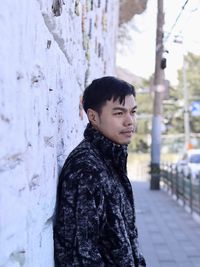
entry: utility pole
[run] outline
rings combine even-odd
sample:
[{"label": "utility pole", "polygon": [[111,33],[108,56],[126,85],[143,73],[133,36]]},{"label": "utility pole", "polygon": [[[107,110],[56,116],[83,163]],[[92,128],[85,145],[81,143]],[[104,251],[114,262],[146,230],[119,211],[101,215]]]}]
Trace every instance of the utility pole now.
[{"label": "utility pole", "polygon": [[163,0],[157,0],[157,19],[156,42],[156,53],[155,68],[153,88],[154,94],[153,119],[152,117],[152,130],[151,137],[152,141],[151,146],[151,173],[150,190],[160,190],[160,157],[161,135],[162,112],[162,102],[164,87],[164,72],[162,67],[161,69],[161,64],[163,56],[163,29],[164,19],[163,4]]}]

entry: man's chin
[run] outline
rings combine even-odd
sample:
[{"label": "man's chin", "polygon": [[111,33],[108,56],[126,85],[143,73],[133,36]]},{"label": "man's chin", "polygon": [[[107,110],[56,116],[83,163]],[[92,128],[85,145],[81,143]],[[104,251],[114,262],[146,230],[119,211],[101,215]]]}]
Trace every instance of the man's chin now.
[{"label": "man's chin", "polygon": [[132,137],[130,138],[114,138],[116,139],[112,138],[114,139],[109,139],[112,140],[115,144],[120,145],[127,145],[131,143]]},{"label": "man's chin", "polygon": [[129,145],[131,142],[131,140],[125,140],[123,141],[122,141],[118,144],[123,145]]}]

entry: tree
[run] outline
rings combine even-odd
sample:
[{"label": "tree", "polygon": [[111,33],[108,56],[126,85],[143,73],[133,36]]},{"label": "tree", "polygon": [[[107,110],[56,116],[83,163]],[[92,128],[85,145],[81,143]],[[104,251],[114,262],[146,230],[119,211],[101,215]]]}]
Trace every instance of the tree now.
[{"label": "tree", "polygon": [[133,0],[120,0],[119,20],[119,25],[126,23],[132,19],[134,15],[139,14],[140,14],[145,11],[145,10],[147,6],[147,1],[149,0],[139,0],[141,1]]},{"label": "tree", "polygon": [[[200,89],[200,56],[194,54],[190,52],[185,56],[186,72],[187,80],[187,84],[189,91],[189,97],[191,100],[197,97],[200,102],[200,93],[199,95]],[[183,75],[182,70],[178,70],[178,78],[179,82],[178,86],[179,90],[182,90],[183,86]]]}]

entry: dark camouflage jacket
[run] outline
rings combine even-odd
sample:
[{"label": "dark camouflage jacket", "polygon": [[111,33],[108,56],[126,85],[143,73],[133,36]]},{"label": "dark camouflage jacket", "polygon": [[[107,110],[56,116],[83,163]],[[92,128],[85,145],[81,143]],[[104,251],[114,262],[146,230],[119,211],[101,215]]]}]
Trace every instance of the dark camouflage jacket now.
[{"label": "dark camouflage jacket", "polygon": [[64,165],[59,180],[57,198],[57,204],[54,231],[54,248],[55,262],[57,267],[71,267],[75,266],[80,267],[131,267],[146,266],[143,257],[138,253],[137,230],[135,224],[135,212],[133,196],[131,185],[126,174],[127,146],[124,146],[115,144],[93,128],[89,123],[84,134],[85,139],[71,152]]}]

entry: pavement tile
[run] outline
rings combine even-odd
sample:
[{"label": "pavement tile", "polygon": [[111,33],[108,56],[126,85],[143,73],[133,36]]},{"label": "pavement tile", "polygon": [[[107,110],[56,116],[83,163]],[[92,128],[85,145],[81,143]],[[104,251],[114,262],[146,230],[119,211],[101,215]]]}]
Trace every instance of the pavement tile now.
[{"label": "pavement tile", "polygon": [[155,232],[153,236],[152,234],[152,243],[156,245],[161,245],[161,246],[165,244],[165,240],[161,233],[159,232],[156,233]]},{"label": "pavement tile", "polygon": [[[181,244],[181,248],[182,246],[184,251],[185,251],[186,255],[190,256],[191,257],[196,257],[200,256],[200,250],[195,247],[191,242],[182,242]],[[200,244],[200,241],[199,242]]]},{"label": "pavement tile", "polygon": [[199,267],[200,265],[200,257],[190,257],[190,261],[191,261],[194,267]]},{"label": "pavement tile", "polygon": [[183,262],[179,264],[176,265],[179,267],[198,267],[200,266],[193,265],[191,262],[187,261],[185,262]]},{"label": "pavement tile", "polygon": [[169,262],[173,261],[171,252],[170,251],[167,245],[165,244],[155,244],[154,247],[156,253],[159,260],[160,261],[167,262],[165,261]]},{"label": "pavement tile", "polygon": [[160,262],[160,267],[178,267],[178,265],[174,262],[167,261],[165,262]]},{"label": "pavement tile", "polygon": [[176,240],[179,241],[184,241],[188,242],[188,239],[184,232],[179,230],[178,228],[176,231],[173,231],[173,235]]}]

